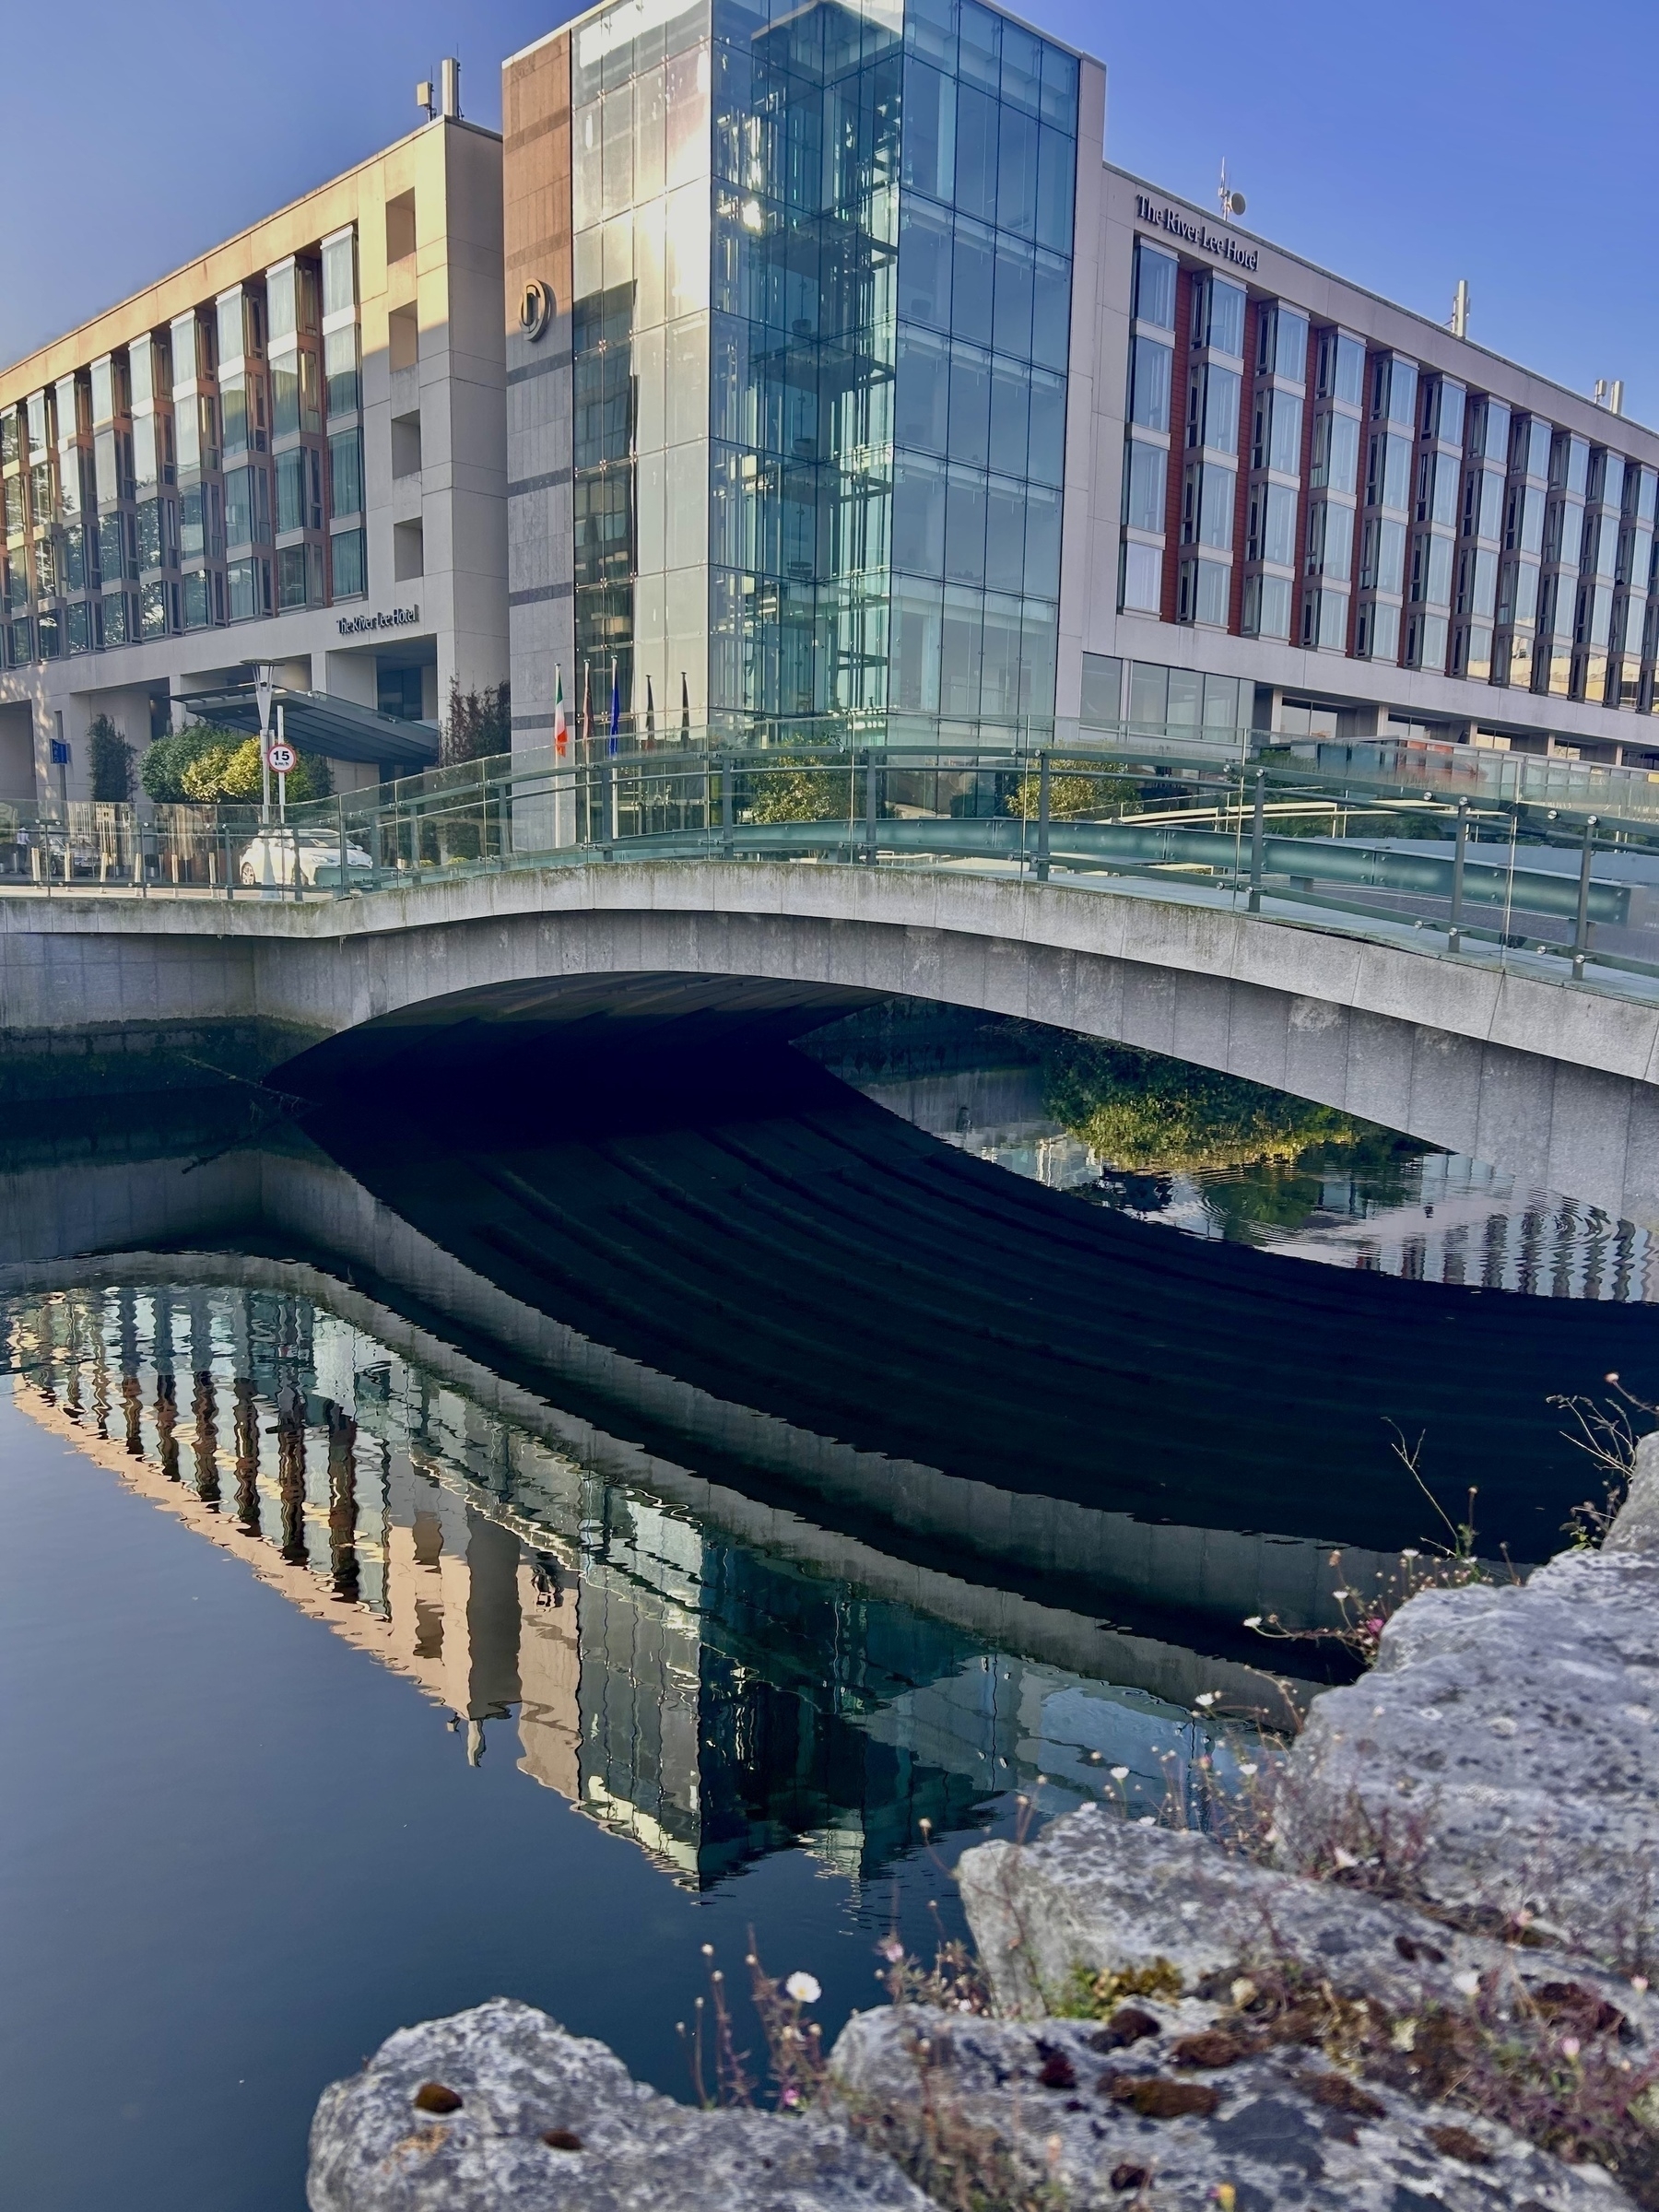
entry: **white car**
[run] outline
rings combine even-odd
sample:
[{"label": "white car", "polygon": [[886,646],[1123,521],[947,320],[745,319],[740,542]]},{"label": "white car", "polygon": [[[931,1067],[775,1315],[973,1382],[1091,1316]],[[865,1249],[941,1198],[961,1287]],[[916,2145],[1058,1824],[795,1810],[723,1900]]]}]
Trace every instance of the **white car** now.
[{"label": "white car", "polygon": [[[315,888],[320,869],[335,870],[339,865],[340,843],[336,834],[314,829],[298,830],[267,830],[257,834],[243,851],[240,864],[240,882],[248,887],[292,888],[297,856],[301,883]],[[347,881],[353,872],[372,870],[374,864],[370,854],[348,839],[345,847]]]}]

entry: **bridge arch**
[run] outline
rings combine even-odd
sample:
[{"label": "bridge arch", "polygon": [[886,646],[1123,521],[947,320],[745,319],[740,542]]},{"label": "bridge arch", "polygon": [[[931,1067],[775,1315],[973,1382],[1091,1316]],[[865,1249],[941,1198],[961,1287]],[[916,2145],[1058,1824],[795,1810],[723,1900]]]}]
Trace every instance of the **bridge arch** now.
[{"label": "bridge arch", "polygon": [[324,909],[237,916],[256,940],[258,1011],[324,1039],[353,1031],[394,1053],[438,1027],[531,1018],[769,1020],[800,1027],[874,997],[906,996],[1025,1019],[1164,1053],[1269,1085],[1508,1168],[1522,1182],[1562,1191],[1621,1218],[1659,1225],[1659,1010],[1580,987],[1227,909],[1180,904],[1135,892],[927,871],[682,861],[559,869],[441,884]]}]

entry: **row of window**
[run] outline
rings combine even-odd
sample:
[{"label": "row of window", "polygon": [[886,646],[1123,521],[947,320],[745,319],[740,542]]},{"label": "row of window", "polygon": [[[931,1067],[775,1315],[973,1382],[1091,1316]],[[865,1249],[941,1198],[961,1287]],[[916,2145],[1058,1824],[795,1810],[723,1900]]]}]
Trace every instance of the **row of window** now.
[{"label": "row of window", "polygon": [[[1173,255],[1136,241],[1123,491],[1120,604],[1126,608],[1348,653],[1616,703],[1634,704],[1641,683],[1619,656],[1653,658],[1644,603],[1659,584],[1654,542],[1655,472],[1463,386],[1334,328],[1313,332],[1305,314],[1278,301],[1251,301],[1243,287],[1214,271],[1183,272]],[[1177,384],[1182,331],[1191,362]],[[1171,535],[1183,550],[1166,559]]]},{"label": "row of window", "polygon": [[273,558],[257,555],[230,561],[222,569],[187,570],[180,578],[150,581],[134,590],[111,593],[0,622],[4,665],[16,667],[132,644],[365,595],[367,585],[365,532],[360,528],[333,533],[325,548],[314,542],[277,549]]}]

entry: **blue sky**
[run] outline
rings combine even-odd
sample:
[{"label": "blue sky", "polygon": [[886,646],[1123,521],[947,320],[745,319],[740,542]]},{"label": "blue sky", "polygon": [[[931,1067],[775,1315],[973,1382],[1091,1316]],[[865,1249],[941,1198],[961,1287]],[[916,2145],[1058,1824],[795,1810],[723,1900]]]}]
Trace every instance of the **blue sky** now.
[{"label": "blue sky", "polygon": [[[1538,0],[1398,0],[1386,11],[1307,0],[1122,8],[1095,0],[1027,0],[1030,18],[1103,57],[1111,69],[1107,152],[1119,164],[1210,206],[1223,154],[1260,234],[1439,320],[1461,276],[1473,288],[1472,336],[1578,390],[1622,375],[1630,415],[1659,425],[1659,288],[1653,284],[1648,104],[1659,75],[1659,10],[1651,0],[1610,0],[1591,17]],[[73,7],[0,0],[0,44],[10,86],[0,142],[8,214],[0,230],[0,360],[10,360],[404,133],[416,120],[411,89],[446,51],[463,55],[463,108],[480,122],[499,124],[499,61],[573,12],[543,0],[288,0],[276,11],[186,6],[184,0],[81,0]]]}]

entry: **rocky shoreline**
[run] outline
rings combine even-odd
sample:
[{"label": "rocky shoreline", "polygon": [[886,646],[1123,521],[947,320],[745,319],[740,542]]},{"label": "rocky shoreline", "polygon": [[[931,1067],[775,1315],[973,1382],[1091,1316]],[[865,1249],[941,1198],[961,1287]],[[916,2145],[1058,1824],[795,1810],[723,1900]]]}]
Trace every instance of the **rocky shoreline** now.
[{"label": "rocky shoreline", "polygon": [[1372,1670],[1315,1700],[1249,1853],[1088,1806],[1027,1844],[989,1843],[964,1853],[957,1872],[993,2003],[987,2013],[900,2004],[853,2017],[837,2040],[821,2095],[800,2113],[692,2110],[634,2082],[609,2051],[507,1999],[392,2036],[360,2075],[326,2091],[313,2124],[308,2189],[312,2212],[715,2212],[946,2206],[1052,2212],[1095,2206],[1312,2212],[1563,2212],[1659,2205],[1659,1437],[1641,1446],[1628,1500],[1598,1549],[1564,1553],[1524,1583],[1423,1591],[1389,1621]]}]

